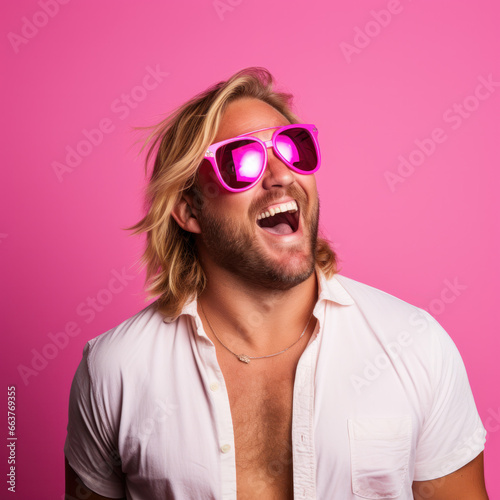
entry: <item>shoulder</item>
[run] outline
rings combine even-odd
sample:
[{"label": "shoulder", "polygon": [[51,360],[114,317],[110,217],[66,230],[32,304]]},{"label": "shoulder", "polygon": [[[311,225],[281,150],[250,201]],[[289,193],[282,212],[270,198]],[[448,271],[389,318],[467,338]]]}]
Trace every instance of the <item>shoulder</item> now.
[{"label": "shoulder", "polygon": [[361,282],[345,276],[337,274],[332,277],[329,282],[335,281],[340,284],[352,300],[355,305],[353,312],[362,313],[366,318],[375,323],[380,322],[387,324],[411,323],[415,323],[418,317],[428,316],[427,321],[430,317],[423,309],[382,290]]},{"label": "shoulder", "polygon": [[84,357],[87,357],[87,362],[90,378],[100,385],[103,382],[120,384],[124,378],[137,377],[141,378],[146,376],[148,364],[155,359],[155,353],[167,351],[173,340],[179,321],[168,323],[164,321],[164,317],[157,309],[156,301],[108,331],[88,341],[84,349]]},{"label": "shoulder", "polygon": [[334,280],[342,286],[352,299],[353,304],[349,312],[352,316],[361,318],[367,326],[366,330],[384,344],[394,341],[406,344],[413,344],[413,351],[419,351],[427,357],[431,352],[441,351],[445,347],[452,348],[452,340],[437,320],[425,310],[380,289],[342,275],[336,274],[329,281]]},{"label": "shoulder", "polygon": [[364,308],[370,307],[374,308],[381,307],[390,307],[397,312],[402,311],[407,312],[419,309],[419,308],[401,299],[382,290],[340,274],[336,274],[330,279],[338,281],[349,294],[357,305]]},{"label": "shoulder", "polygon": [[[396,380],[406,388],[408,394],[416,394],[422,408],[429,409],[433,403],[454,386],[464,389],[456,392],[463,395],[469,393],[466,370],[460,353],[452,338],[436,319],[425,310],[376,288],[344,276],[337,275],[333,278],[345,289],[352,299],[351,306],[336,311],[339,317],[343,345],[349,348],[354,357],[353,365],[358,364],[358,372],[364,376],[354,376],[356,387],[362,387],[383,371],[386,376],[382,381]],[[391,379],[390,372],[397,378]]]}]

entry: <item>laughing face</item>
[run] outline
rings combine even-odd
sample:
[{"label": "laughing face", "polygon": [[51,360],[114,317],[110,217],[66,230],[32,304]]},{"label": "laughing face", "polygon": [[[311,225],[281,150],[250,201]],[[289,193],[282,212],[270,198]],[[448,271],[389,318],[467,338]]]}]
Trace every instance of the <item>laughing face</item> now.
[{"label": "laughing face", "polygon": [[[198,188],[203,198],[203,206],[196,214],[202,234],[197,235],[197,243],[202,265],[214,265],[227,271],[250,284],[267,288],[285,290],[293,287],[304,281],[314,272],[319,212],[319,202],[314,174],[299,174],[290,169],[269,149],[266,169],[259,183],[246,191],[235,193],[225,190],[217,179],[211,166],[206,162],[200,167]],[[274,108],[260,100],[249,98],[243,98],[231,103],[225,111],[215,142],[264,128],[286,125],[290,122]],[[251,135],[266,141],[271,139],[274,130],[265,130]]]}]

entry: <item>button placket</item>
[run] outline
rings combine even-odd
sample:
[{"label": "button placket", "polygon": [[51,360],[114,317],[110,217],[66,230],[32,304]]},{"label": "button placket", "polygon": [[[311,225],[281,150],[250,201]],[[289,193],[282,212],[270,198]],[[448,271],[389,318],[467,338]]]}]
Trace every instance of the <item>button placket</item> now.
[{"label": "button placket", "polygon": [[219,440],[220,467],[222,500],[236,500],[236,468],[234,446],[234,436],[232,419],[228,394],[225,388],[225,382],[216,357],[215,347],[211,344],[206,346],[207,351],[211,351],[208,356],[209,362],[207,373],[213,402],[216,415],[216,423]]},{"label": "button placket", "polygon": [[[229,398],[222,379],[218,385],[218,389],[212,393],[217,413],[216,418],[220,446],[219,450],[220,454],[220,470],[222,498],[225,500],[236,500],[236,467],[234,447],[234,436],[232,418],[230,410]],[[219,377],[223,377],[221,372]]]},{"label": "button placket", "polygon": [[219,444],[217,450],[220,458],[219,465],[221,500],[236,500],[236,468],[234,448],[234,436],[232,420],[228,395],[225,386],[225,382],[222,372],[218,363],[214,344],[209,340],[204,331],[201,321],[197,318],[195,329],[195,335],[198,335],[197,340],[204,343],[198,347],[204,354],[198,359],[202,364],[202,372],[204,376],[205,383],[210,392],[210,398],[215,416],[215,424],[217,431],[217,439]]},{"label": "button placket", "polygon": [[315,361],[317,357],[320,343],[318,337],[322,322],[322,315],[320,315],[316,329],[297,366],[294,391],[292,440],[293,448],[294,492],[297,498],[316,500],[316,474],[314,432],[314,389]]}]

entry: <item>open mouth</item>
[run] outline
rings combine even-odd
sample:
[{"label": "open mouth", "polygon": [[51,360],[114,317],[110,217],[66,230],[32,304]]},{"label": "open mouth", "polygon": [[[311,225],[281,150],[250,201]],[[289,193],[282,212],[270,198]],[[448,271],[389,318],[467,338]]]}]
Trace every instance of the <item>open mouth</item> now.
[{"label": "open mouth", "polygon": [[291,201],[266,210],[257,216],[257,225],[271,234],[284,235],[295,233],[298,229],[299,225],[299,210],[296,201]]}]

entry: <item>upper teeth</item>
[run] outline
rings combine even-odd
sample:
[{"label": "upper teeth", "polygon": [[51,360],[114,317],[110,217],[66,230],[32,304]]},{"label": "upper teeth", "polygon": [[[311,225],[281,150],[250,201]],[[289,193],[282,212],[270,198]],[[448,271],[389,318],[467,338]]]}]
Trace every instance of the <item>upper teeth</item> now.
[{"label": "upper teeth", "polygon": [[294,212],[298,210],[297,202],[294,199],[293,201],[287,202],[269,209],[261,213],[257,218],[259,220],[272,216],[278,213],[289,212],[287,211]]}]

